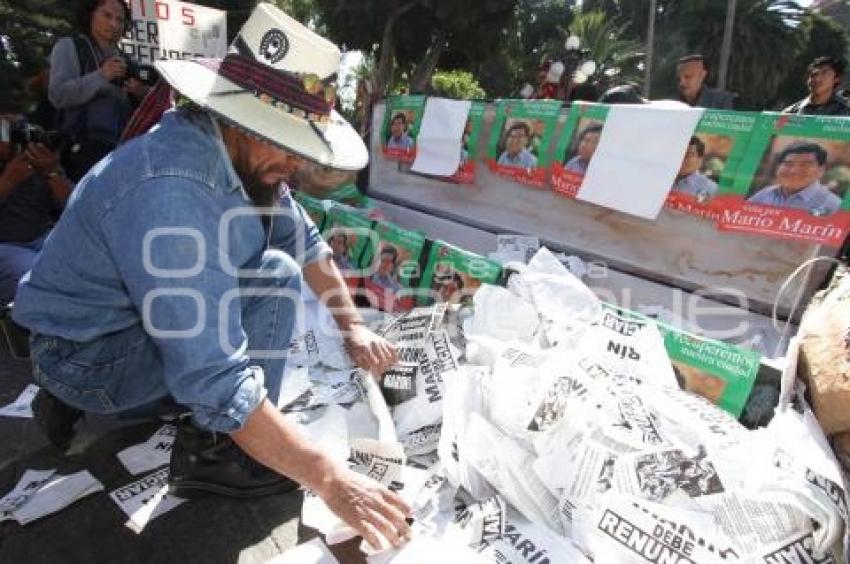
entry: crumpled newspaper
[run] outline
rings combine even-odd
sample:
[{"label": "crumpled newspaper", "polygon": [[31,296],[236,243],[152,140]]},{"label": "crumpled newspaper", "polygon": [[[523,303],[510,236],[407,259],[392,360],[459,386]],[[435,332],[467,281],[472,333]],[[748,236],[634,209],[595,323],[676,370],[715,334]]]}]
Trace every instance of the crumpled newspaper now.
[{"label": "crumpled newspaper", "polygon": [[[547,250],[542,249],[510,278],[506,289],[484,285],[473,301],[474,307],[448,312],[423,308],[384,322],[379,329],[402,350],[402,363],[389,382],[366,391],[359,375],[360,397],[337,409],[368,415],[373,422],[348,436],[352,461],[360,471],[406,494],[414,509],[413,541],[401,550],[367,551],[370,562],[410,562],[456,554],[464,562],[559,562],[830,562],[846,528],[848,507],[844,480],[809,410],[794,411],[787,382],[773,423],[758,431],[748,431],[735,418],[703,398],[680,389],[655,322],[606,307]],[[380,456],[368,456],[381,444],[395,445]],[[394,432],[378,431],[378,418]],[[322,386],[311,371],[311,386]]]}]

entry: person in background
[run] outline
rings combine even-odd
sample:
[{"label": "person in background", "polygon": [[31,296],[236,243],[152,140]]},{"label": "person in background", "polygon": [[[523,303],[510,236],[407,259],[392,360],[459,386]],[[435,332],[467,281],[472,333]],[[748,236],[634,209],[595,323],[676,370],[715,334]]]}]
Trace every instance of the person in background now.
[{"label": "person in background", "polygon": [[20,123],[20,116],[9,112],[7,107],[0,106],[0,208],[0,305],[4,305],[14,300],[18,283],[25,273],[31,269],[43,246],[52,226],[56,222],[67,199],[73,189],[73,183],[66,178],[58,163],[58,156],[42,143],[29,143],[23,146],[13,144],[8,136],[14,123]]},{"label": "person in background", "polygon": [[705,81],[708,75],[708,68],[703,56],[698,54],[684,56],[678,61],[677,70],[679,100],[691,106],[720,109],[734,109],[734,94],[729,92],[705,86]]},{"label": "person in background", "polygon": [[130,99],[142,100],[148,87],[138,79],[128,77],[127,61],[121,55],[118,43],[122,36],[129,28],[132,15],[127,4],[120,0],[86,0],[79,2],[76,15],[79,34],[59,39],[53,48],[50,58],[49,100],[59,112],[57,127],[70,135],[71,141],[62,155],[62,164],[71,179],[77,181],[98,161],[115,148],[132,111],[133,103]]},{"label": "person in background", "polygon": [[584,129],[580,134],[577,152],[576,155],[565,163],[565,169],[574,172],[582,174],[586,174],[587,168],[592,157],[596,150],[603,127],[601,124],[592,124]]},{"label": "person in background", "polygon": [[818,57],[809,65],[807,73],[807,86],[810,93],[807,97],[784,109],[782,113],[787,113],[803,115],[841,116],[850,116],[850,102],[837,93],[843,78],[845,67],[845,61],[831,57]]},{"label": "person in background", "polygon": [[817,143],[806,142],[789,145],[778,155],[775,176],[776,184],[763,188],[747,200],[752,203],[787,207],[807,210],[814,215],[819,216],[829,215],[837,211],[841,205],[841,199],[830,191],[820,181],[824,174],[828,153]]},{"label": "person in background", "polygon": [[538,88],[534,98],[539,99],[556,99],[560,100],[564,98],[563,92],[561,86],[561,80],[565,70],[564,64],[560,61],[554,61],[546,60],[541,66],[538,73]]},{"label": "person in background", "polygon": [[507,132],[505,142],[505,149],[498,159],[497,164],[507,166],[526,168],[532,168],[537,166],[537,158],[527,149],[531,135],[531,128],[526,122],[518,121],[511,125]]},{"label": "person in background", "polygon": [[697,136],[692,136],[689,142],[686,153],[672,189],[673,191],[685,193],[695,196],[700,201],[708,200],[716,194],[718,188],[717,184],[700,172],[705,154],[705,144]]}]

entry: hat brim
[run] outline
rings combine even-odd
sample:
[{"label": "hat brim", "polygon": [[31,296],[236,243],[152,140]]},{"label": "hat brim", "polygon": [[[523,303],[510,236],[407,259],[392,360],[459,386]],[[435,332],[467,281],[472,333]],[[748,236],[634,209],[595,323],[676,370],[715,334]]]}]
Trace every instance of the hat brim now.
[{"label": "hat brim", "polygon": [[176,90],[200,106],[269,143],[322,165],[343,170],[360,170],[368,164],[368,152],[360,136],[339,114],[333,112],[331,121],[326,123],[314,123],[266,103],[250,92],[206,67],[190,60],[166,60],[155,63],[160,75]]}]

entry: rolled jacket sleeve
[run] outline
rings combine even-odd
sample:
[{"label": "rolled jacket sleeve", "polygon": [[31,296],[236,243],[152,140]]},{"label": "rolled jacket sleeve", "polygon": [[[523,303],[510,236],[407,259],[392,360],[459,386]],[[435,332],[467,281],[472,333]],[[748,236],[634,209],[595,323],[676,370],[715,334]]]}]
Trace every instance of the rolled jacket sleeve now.
[{"label": "rolled jacket sleeve", "polygon": [[165,383],[176,402],[191,408],[197,425],[212,431],[232,432],[241,428],[266,395],[262,368],[250,365],[247,338],[242,326],[237,274],[222,264],[218,234],[222,210],[221,203],[205,184],[182,177],[162,177],[144,182],[103,216],[102,228],[121,278],[145,328],[161,351]]},{"label": "rolled jacket sleeve", "polygon": [[320,234],[318,229],[312,220],[302,207],[298,204],[288,191],[279,199],[279,211],[275,216],[270,241],[271,246],[284,251],[303,267],[323,257],[332,256],[332,251]]}]

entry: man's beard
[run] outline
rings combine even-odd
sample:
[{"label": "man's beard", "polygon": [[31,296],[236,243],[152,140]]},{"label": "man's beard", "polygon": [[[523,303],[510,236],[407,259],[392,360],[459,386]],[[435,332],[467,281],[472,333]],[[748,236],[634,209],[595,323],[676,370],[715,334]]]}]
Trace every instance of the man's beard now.
[{"label": "man's beard", "polygon": [[263,208],[273,207],[277,201],[280,192],[279,187],[272,187],[262,184],[257,176],[250,173],[246,175],[240,175],[242,180],[244,189],[255,206]]}]

